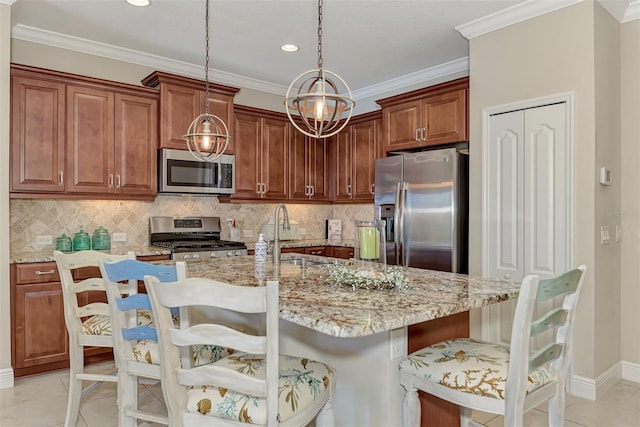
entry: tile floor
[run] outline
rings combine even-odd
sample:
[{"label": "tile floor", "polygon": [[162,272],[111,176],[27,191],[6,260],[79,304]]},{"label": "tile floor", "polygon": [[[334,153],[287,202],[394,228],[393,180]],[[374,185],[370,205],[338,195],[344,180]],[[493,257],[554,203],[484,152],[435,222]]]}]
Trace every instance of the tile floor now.
[{"label": "tile floor", "polygon": [[[0,427],[56,427],[64,425],[67,397],[68,375],[66,371],[16,380],[14,388],[0,390]],[[567,395],[565,413],[566,427],[588,426],[593,427],[640,427],[640,384],[622,380],[595,402]],[[83,398],[80,409],[81,413],[77,425],[79,427],[108,427],[117,426],[116,389],[114,384],[103,384]],[[160,387],[152,389],[141,404],[142,408],[160,413],[165,411]],[[547,426],[546,404],[525,414],[525,427]],[[502,417],[475,411],[473,419],[486,427],[495,427],[504,425]],[[113,363],[105,363],[88,368],[95,372],[109,372],[113,370]],[[142,422],[138,425],[150,427],[152,424]]]}]

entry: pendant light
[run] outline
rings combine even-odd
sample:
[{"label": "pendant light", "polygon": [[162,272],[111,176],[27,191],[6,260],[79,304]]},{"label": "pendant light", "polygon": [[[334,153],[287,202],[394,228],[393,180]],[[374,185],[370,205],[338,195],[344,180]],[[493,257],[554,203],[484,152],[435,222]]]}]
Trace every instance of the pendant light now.
[{"label": "pendant light", "polygon": [[287,91],[285,99],[285,108],[288,116],[293,126],[305,135],[316,138],[322,138],[334,135],[341,131],[347,124],[352,114],[355,102],[345,81],[336,74],[323,68],[322,45],[322,12],[323,0],[318,0],[318,52],[317,69],[307,71],[301,74],[292,82]]},{"label": "pendant light", "polygon": [[188,128],[187,132],[182,138],[186,141],[188,149],[195,158],[211,162],[217,160],[225,151],[231,138],[227,126],[221,118],[215,115],[209,114],[208,108],[209,104],[209,81],[208,77],[209,63],[209,0],[206,0],[205,27],[205,90],[204,113],[195,118]]}]

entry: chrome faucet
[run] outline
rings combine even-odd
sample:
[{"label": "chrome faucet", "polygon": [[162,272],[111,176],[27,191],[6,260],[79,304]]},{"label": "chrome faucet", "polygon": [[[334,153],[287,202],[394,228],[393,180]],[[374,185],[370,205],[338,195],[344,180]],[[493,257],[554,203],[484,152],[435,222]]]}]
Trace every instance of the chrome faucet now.
[{"label": "chrome faucet", "polygon": [[285,204],[282,203],[277,206],[275,211],[274,230],[273,255],[273,265],[280,265],[280,256],[279,233],[279,228],[280,222],[279,213],[282,209],[284,214],[283,223],[283,229],[290,230],[290,225],[287,208],[286,208]]}]

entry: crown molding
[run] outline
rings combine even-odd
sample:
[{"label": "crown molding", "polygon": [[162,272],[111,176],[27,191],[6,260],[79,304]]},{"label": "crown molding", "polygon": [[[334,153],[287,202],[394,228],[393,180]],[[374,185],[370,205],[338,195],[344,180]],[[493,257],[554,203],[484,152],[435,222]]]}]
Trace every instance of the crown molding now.
[{"label": "crown molding", "polygon": [[354,99],[364,99],[402,89],[406,87],[436,80],[443,80],[441,78],[456,74],[458,78],[460,73],[469,73],[469,60],[468,56],[439,65],[402,76],[369,86],[352,92]]},{"label": "crown molding", "polygon": [[640,19],[640,0],[637,0],[630,3],[627,8],[623,18],[622,17],[621,23],[624,23],[632,21],[638,19]]},{"label": "crown molding", "polygon": [[[19,24],[12,28],[11,37],[17,39],[51,46],[116,60],[127,62],[186,76],[201,79],[204,71],[202,66],[155,55],[135,50],[107,44]],[[286,93],[286,87],[215,69],[210,70],[212,79],[219,83],[234,86],[238,86],[278,95]]]},{"label": "crown molding", "polygon": [[[54,32],[20,24],[13,27],[11,35],[12,38],[102,57],[140,65],[173,73],[195,78],[202,78],[203,70],[202,66],[146,53],[139,51]],[[354,91],[352,95],[356,100],[371,97],[413,85],[424,83],[462,72],[469,72],[469,61],[467,56],[447,63],[389,80]],[[277,95],[285,96],[287,90],[286,86],[271,83],[240,75],[214,69],[209,71],[216,82],[227,85],[251,89]]]},{"label": "crown molding", "polygon": [[513,6],[498,12],[491,14],[479,19],[455,27],[465,38],[470,39],[541,15],[575,4],[584,0],[556,0],[552,1],[542,0],[530,0]]},{"label": "crown molding", "polygon": [[0,4],[5,4],[10,5],[10,6],[14,4],[17,0],[0,0]]}]

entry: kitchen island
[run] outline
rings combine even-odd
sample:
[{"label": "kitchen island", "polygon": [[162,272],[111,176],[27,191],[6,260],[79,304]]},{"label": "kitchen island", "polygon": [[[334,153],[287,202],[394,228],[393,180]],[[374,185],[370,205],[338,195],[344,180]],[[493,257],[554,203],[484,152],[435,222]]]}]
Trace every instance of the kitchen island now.
[{"label": "kitchen island", "polygon": [[[416,348],[436,340],[445,339],[468,332],[468,310],[517,297],[520,283],[410,268],[404,269],[404,275],[409,281],[409,288],[400,290],[366,290],[327,283],[328,273],[324,267],[303,267],[284,262],[276,269],[269,260],[257,268],[251,256],[187,262],[187,270],[189,277],[205,277],[244,286],[257,286],[275,277],[280,281],[280,352],[321,360],[337,368],[337,386],[334,404],[337,426],[362,427],[378,426],[383,427],[400,426],[402,393],[398,378],[398,359]],[[455,408],[448,407],[449,417],[436,414],[435,422],[449,424],[452,410],[456,419]],[[440,403],[434,403],[430,417],[441,408]],[[207,314],[193,313],[192,322]],[[312,256],[295,255],[313,260]]]}]

